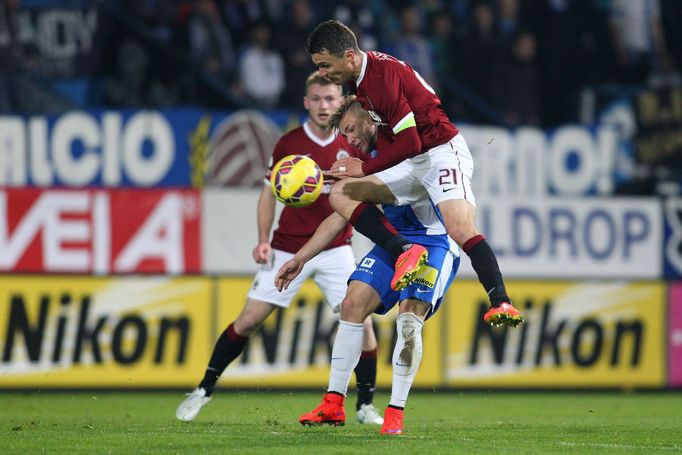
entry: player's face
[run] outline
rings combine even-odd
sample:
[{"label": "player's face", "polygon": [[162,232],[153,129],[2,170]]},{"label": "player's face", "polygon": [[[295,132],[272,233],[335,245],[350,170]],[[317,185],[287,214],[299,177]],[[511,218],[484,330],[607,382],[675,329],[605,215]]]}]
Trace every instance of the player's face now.
[{"label": "player's face", "polygon": [[364,111],[359,114],[351,111],[346,113],[339,123],[339,131],[347,140],[350,144],[366,153],[372,152],[376,145],[377,127],[372,121],[370,117]]},{"label": "player's face", "polygon": [[332,84],[325,85],[313,84],[308,87],[306,95],[304,98],[304,106],[308,111],[310,119],[313,123],[321,129],[325,129],[332,115],[338,108],[342,102],[343,98],[340,86]]},{"label": "player's face", "polygon": [[331,54],[326,50],[311,55],[313,63],[318,67],[320,75],[339,85],[342,85],[353,77],[353,71],[354,51],[348,49],[341,58]]}]

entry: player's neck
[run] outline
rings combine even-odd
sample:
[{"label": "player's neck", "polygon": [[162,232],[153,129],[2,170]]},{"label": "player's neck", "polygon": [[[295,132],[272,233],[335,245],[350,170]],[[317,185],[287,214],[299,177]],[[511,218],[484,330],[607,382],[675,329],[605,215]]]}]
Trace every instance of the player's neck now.
[{"label": "player's neck", "polygon": [[355,55],[354,62],[353,81],[357,81],[360,75],[362,68],[364,59],[367,58],[367,54],[363,51],[359,50]]},{"label": "player's neck", "polygon": [[312,121],[307,119],[307,124],[311,132],[319,139],[324,141],[330,137],[333,132],[331,128],[328,130],[319,126]]}]

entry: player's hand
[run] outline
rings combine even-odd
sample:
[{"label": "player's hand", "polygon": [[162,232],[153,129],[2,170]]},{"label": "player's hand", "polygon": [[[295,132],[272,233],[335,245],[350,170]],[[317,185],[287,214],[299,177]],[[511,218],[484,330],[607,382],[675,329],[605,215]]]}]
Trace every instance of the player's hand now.
[{"label": "player's hand", "polygon": [[284,263],[278,271],[275,280],[275,286],[280,292],[287,289],[289,285],[300,273],[304,265],[304,261],[299,259],[294,256],[293,258]]},{"label": "player's hand", "polygon": [[252,251],[252,256],[256,263],[261,264],[266,264],[270,261],[272,254],[272,248],[269,243],[259,243]]},{"label": "player's hand", "polygon": [[364,175],[362,168],[363,161],[358,158],[350,157],[336,161],[329,170],[324,172],[324,175],[335,178],[356,177],[363,177]]}]

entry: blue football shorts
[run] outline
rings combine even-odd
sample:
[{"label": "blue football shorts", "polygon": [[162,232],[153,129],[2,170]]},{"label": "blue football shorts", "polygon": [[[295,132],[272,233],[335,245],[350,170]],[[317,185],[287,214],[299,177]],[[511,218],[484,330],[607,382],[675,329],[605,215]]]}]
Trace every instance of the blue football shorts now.
[{"label": "blue football shorts", "polygon": [[413,299],[425,302],[431,306],[427,318],[431,317],[438,309],[448,288],[456,275],[461,259],[448,249],[435,246],[427,246],[428,254],[428,261],[413,283],[398,292],[391,289],[390,283],[394,273],[394,264],[388,253],[382,248],[375,246],[359,263],[348,281],[358,280],[372,286],[381,298],[381,305],[374,312],[378,314],[385,314],[399,302],[406,299]]}]

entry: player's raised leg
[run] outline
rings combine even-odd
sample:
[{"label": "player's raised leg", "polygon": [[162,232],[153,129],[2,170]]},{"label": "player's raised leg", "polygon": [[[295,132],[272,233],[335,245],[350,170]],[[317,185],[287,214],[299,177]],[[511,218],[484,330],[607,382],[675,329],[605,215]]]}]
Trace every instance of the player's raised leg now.
[{"label": "player's raised leg", "polygon": [[412,282],[429,257],[427,251],[423,246],[411,242],[397,232],[384,215],[374,204],[386,203],[391,204],[395,202],[395,198],[385,184],[373,175],[358,179],[346,179],[336,183],[332,188],[330,199],[331,206],[360,232],[389,253],[395,264],[395,273],[391,282],[391,288],[395,290],[402,289]]},{"label": "player's raised leg", "polygon": [[249,337],[256,331],[267,317],[276,307],[268,303],[252,299],[248,299],[241,313],[233,323],[229,324],[225,331],[220,335],[215,345],[202,380],[199,384],[176,409],[176,417],[182,421],[191,421],[195,419],[203,407],[209,402],[218,379],[229,364],[241,354]]},{"label": "player's raised leg", "polygon": [[351,375],[359,360],[362,352],[364,332],[364,322],[367,318],[380,303],[380,298],[374,289],[365,283],[353,281],[349,284],[347,294],[341,305],[341,313],[338,330],[336,334],[332,351],[329,384],[321,404],[311,411],[300,416],[298,421],[303,425],[318,425],[322,424],[341,425],[345,424],[345,407],[344,403]]},{"label": "player's raised leg", "polygon": [[448,233],[452,239],[459,244],[464,252],[469,256],[472,266],[475,271],[489,298],[491,306],[489,311],[485,313],[484,318],[485,322],[494,325],[507,325],[515,327],[525,320],[521,314],[512,304],[507,292],[495,254],[482,234],[475,228],[475,207],[465,200],[461,199],[457,200],[452,199],[439,203],[438,207],[443,217]]}]

